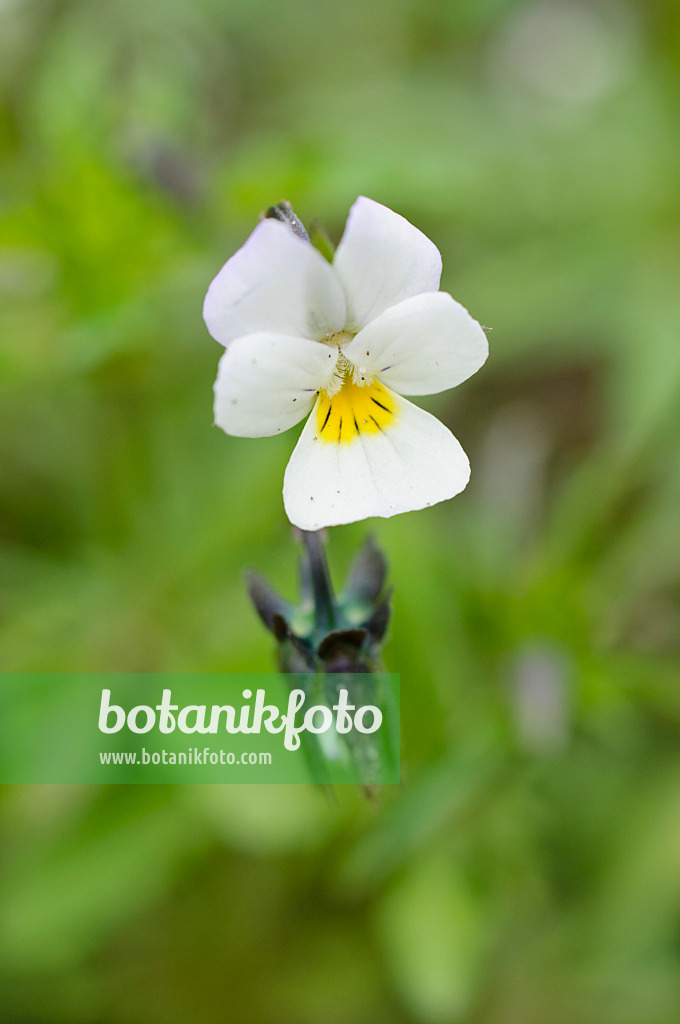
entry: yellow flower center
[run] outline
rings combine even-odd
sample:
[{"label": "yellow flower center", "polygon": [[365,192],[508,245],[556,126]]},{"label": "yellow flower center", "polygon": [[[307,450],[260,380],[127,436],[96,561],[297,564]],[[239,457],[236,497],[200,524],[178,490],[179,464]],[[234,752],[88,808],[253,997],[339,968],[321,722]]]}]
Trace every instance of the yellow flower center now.
[{"label": "yellow flower center", "polygon": [[396,396],[374,378],[370,384],[360,385],[353,382],[351,372],[345,372],[342,384],[339,390],[330,396],[327,391],[320,391],[316,412],[318,437],[327,442],[351,443],[364,434],[374,434],[382,431],[391,426],[399,412],[399,406]]}]

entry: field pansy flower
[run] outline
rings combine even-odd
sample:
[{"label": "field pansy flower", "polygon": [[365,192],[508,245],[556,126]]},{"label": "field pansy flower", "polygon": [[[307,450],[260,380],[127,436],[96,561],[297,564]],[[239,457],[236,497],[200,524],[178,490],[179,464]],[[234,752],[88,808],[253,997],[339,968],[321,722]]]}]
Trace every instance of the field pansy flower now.
[{"label": "field pansy flower", "polygon": [[435,394],[461,384],[483,364],[489,351],[484,330],[452,296],[439,290],[442,260],[436,246],[407,220],[375,201],[360,196],[352,207],[332,265],[314,247],[278,219],[264,219],[212,281],[204,303],[204,317],[211,335],[225,347],[215,384],[214,421],[228,434],[246,437],[270,436],[284,431],[308,417],[284,474],[283,496],[286,512],[292,524],[309,531],[375,516],[384,517],[429,506],[454,496],[467,486],[470,464],[458,441],[443,423],[402,396]]}]

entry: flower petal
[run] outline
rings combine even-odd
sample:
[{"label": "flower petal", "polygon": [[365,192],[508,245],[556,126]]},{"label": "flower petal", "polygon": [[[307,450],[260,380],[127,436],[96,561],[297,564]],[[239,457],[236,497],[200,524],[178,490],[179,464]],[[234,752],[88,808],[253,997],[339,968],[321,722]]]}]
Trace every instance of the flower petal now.
[{"label": "flower petal", "polygon": [[404,218],[380,204],[365,197],[359,197],[351,208],[344,234],[335,254],[333,266],[344,289],[347,301],[346,330],[355,332],[359,330],[389,307],[419,293],[438,291],[442,267],[440,254],[436,247],[427,237]]},{"label": "flower petal", "polygon": [[484,331],[463,306],[446,293],[437,292],[415,296],[388,309],[364,328],[343,350],[343,354],[356,366],[379,379],[398,393],[415,395],[436,393],[457,386],[479,369],[488,356],[488,341]]},{"label": "flower petal", "polygon": [[311,411],[319,389],[325,387],[333,374],[337,358],[337,349],[314,341],[271,333],[262,333],[236,338],[221,358],[214,387],[214,422],[229,434],[245,437],[270,436],[290,428]]},{"label": "flower petal", "polygon": [[390,427],[357,436],[351,441],[328,441],[321,438],[316,408],[307,422],[286,469],[283,491],[284,503],[289,520],[301,529],[310,530],[352,522],[372,516],[389,517],[398,513],[420,509],[452,497],[465,488],[469,478],[469,462],[458,441],[439,420],[406,400],[395,397],[399,411]]},{"label": "flower petal", "polygon": [[204,302],[203,315],[210,334],[225,346],[237,337],[270,330],[282,334],[319,340],[328,333],[342,329],[345,317],[345,299],[332,267],[310,243],[295,235],[289,227],[274,219],[265,219],[258,225],[244,245],[225,264],[210,285]]}]

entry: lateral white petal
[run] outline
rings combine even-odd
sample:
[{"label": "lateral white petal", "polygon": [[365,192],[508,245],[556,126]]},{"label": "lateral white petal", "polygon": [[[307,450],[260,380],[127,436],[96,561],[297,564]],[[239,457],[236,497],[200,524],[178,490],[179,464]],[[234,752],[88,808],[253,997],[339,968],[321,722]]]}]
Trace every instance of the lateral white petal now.
[{"label": "lateral white petal", "polygon": [[214,422],[229,434],[245,437],[270,436],[288,429],[310,412],[316,398],[317,391],[325,386],[333,374],[337,358],[337,350],[315,341],[272,333],[259,333],[235,339],[221,358],[214,387]]},{"label": "lateral white petal", "polygon": [[270,331],[318,340],[331,331],[338,331],[343,327],[345,316],[345,299],[332,267],[311,244],[296,236],[289,227],[273,219],[264,219],[256,228],[242,247],[225,264],[210,285],[204,302],[203,315],[209,331],[216,340],[226,346],[235,338],[263,331]]},{"label": "lateral white petal", "polygon": [[437,292],[415,296],[389,308],[364,328],[343,350],[347,358],[400,394],[416,395],[437,393],[460,384],[480,368],[488,356],[488,341],[484,331],[463,306],[446,293]]},{"label": "lateral white petal", "polygon": [[354,332],[359,330],[389,307],[416,294],[438,291],[442,267],[440,254],[436,247],[424,234],[402,217],[381,204],[362,196],[352,206],[343,236],[335,254],[333,266],[344,289],[347,301],[346,330]]},{"label": "lateral white petal", "polygon": [[305,426],[285,472],[283,492],[285,509],[290,522],[302,529],[309,530],[352,522],[373,516],[390,517],[399,513],[420,509],[452,497],[466,487],[471,469],[467,457],[453,434],[436,418],[404,399],[399,399],[400,412],[393,425],[384,431],[362,435],[351,442],[335,443],[322,440],[319,436],[315,409]]}]

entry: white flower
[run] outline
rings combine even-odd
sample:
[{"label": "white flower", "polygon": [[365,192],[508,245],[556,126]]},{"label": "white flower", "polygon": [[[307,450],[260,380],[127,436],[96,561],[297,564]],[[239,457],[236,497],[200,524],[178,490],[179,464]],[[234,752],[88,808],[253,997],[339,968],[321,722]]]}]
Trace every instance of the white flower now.
[{"label": "white flower", "polygon": [[452,296],[438,291],[442,261],[436,246],[405,219],[378,203],[360,196],[352,208],[332,265],[310,244],[277,219],[264,219],[211,283],[204,303],[204,317],[211,335],[225,347],[215,384],[215,423],[229,434],[247,437],[273,436],[309,416],[284,474],[284,507],[292,524],[308,530],[419,509],[454,496],[466,487],[470,472],[468,459],[452,433],[437,419],[400,396],[438,393],[462,383],[484,363],[489,350],[483,329]]}]

